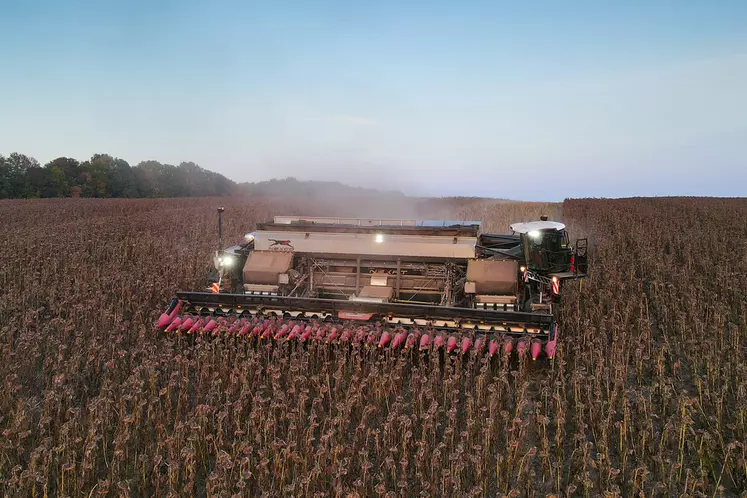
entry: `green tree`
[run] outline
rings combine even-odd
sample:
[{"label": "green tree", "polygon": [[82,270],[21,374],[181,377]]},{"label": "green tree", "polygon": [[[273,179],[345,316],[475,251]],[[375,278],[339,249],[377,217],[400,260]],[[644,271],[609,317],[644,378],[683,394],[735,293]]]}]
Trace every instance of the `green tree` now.
[{"label": "green tree", "polygon": [[82,186],[81,195],[84,197],[111,197],[110,182],[110,176],[114,159],[109,154],[94,154],[91,159],[80,164],[79,169],[83,174],[84,182]]},{"label": "green tree", "polygon": [[45,178],[44,185],[41,191],[42,197],[67,197],[70,193],[70,187],[64,171],[58,167],[52,167],[50,168],[44,167]]},{"label": "green tree", "polygon": [[81,164],[76,159],[65,157],[58,157],[45,165],[45,168],[59,168],[64,173],[67,183],[70,187],[83,184],[83,180],[80,174],[79,165]]},{"label": "green tree", "polygon": [[27,193],[25,197],[36,198],[43,197],[47,183],[47,179],[44,168],[40,167],[37,162],[37,165],[28,167],[25,171]]},{"label": "green tree", "polygon": [[42,168],[34,158],[13,152],[9,157],[0,156],[0,198],[31,197],[58,197],[72,195],[73,191],[79,192],[81,197],[173,197],[230,195],[236,191],[236,184],[222,175],[204,169],[193,162],[183,162],[176,166],[153,161],[143,161],[133,168],[125,160],[106,154],[94,154],[88,161],[80,162],[70,157],[59,157],[49,162]]},{"label": "green tree", "polygon": [[6,158],[0,153],[0,199],[8,198],[12,197],[11,192],[10,165],[6,163]]},{"label": "green tree", "polygon": [[136,188],[141,197],[158,197],[162,196],[159,181],[163,171],[164,165],[157,161],[153,160],[143,161],[133,168]]},{"label": "green tree", "polygon": [[117,158],[112,161],[110,168],[110,174],[109,191],[112,197],[138,197],[138,192],[136,185],[135,176],[130,166],[125,160]]},{"label": "green tree", "polygon": [[33,176],[32,172],[34,168],[39,168],[39,163],[34,158],[15,152],[1,161],[0,176],[0,196],[11,198],[21,198],[34,196],[34,186],[31,181]]}]

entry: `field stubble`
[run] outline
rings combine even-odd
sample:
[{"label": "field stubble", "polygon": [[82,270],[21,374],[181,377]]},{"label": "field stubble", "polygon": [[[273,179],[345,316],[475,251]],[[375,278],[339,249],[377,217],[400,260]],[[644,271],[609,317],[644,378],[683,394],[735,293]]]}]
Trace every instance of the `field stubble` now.
[{"label": "field stubble", "polygon": [[[489,203],[472,199],[409,201],[379,206],[289,199],[252,200],[234,199],[104,200],[70,199],[1,202],[0,282],[0,493],[10,496],[276,496],[280,495],[507,496],[739,496],[747,486],[747,204],[743,199],[688,199],[569,200],[560,204]],[[176,289],[195,287],[208,269],[216,244],[215,210],[219,202],[226,204],[224,235],[231,242],[274,214],[361,215],[370,207],[377,215],[485,219],[487,230],[504,231],[509,223],[545,215],[568,222],[572,236],[588,236],[592,247],[590,277],[583,286],[569,285],[561,310],[561,337],[555,361],[537,363],[456,356],[447,358],[311,347],[253,345],[232,337],[206,341],[161,337],[152,328],[157,313]]]}]

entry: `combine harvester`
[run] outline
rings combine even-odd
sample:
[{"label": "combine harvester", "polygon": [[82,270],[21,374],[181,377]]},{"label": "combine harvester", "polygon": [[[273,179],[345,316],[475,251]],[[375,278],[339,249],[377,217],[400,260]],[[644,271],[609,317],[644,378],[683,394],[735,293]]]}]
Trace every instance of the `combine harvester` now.
[{"label": "combine harvester", "polygon": [[[203,291],[180,291],[159,319],[156,327],[168,333],[230,335],[261,341],[313,341],[395,349],[443,350],[448,353],[495,354],[500,351],[538,358],[543,352],[551,359],[555,353],[559,330],[553,312],[561,297],[564,282],[587,276],[587,240],[579,239],[571,246],[564,224],[543,219],[509,226],[513,233],[505,235],[481,233],[481,222],[396,220],[276,216],[272,222],[262,223],[238,245],[216,251],[212,285]],[[219,241],[221,237],[221,207],[219,213]]]}]

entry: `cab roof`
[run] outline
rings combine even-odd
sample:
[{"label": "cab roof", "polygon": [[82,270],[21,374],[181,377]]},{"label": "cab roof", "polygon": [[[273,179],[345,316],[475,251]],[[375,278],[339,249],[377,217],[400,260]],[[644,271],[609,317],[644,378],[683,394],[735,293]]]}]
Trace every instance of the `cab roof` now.
[{"label": "cab roof", "polygon": [[510,229],[515,232],[520,234],[527,233],[531,231],[550,230],[562,230],[566,227],[563,223],[551,221],[531,221],[529,222],[523,222],[511,224]]}]

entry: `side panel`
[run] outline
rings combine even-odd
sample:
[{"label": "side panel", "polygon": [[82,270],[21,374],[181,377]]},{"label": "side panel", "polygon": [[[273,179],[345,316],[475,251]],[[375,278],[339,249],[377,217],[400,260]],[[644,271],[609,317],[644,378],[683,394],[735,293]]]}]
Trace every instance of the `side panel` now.
[{"label": "side panel", "polygon": [[325,254],[350,254],[404,257],[422,257],[468,259],[475,258],[475,246],[477,241],[476,237],[458,237],[379,234],[354,234],[259,231],[255,235],[255,250],[283,250],[298,253]]},{"label": "side panel", "polygon": [[253,284],[263,284],[278,285],[278,275],[287,272],[291,265],[293,254],[289,252],[261,251],[253,251],[247,258],[243,271],[243,275],[244,283]]},{"label": "side panel", "polygon": [[467,276],[467,280],[475,283],[475,289],[477,293],[488,294],[515,295],[517,291],[517,282],[518,266],[516,260],[473,260],[468,262]]}]

